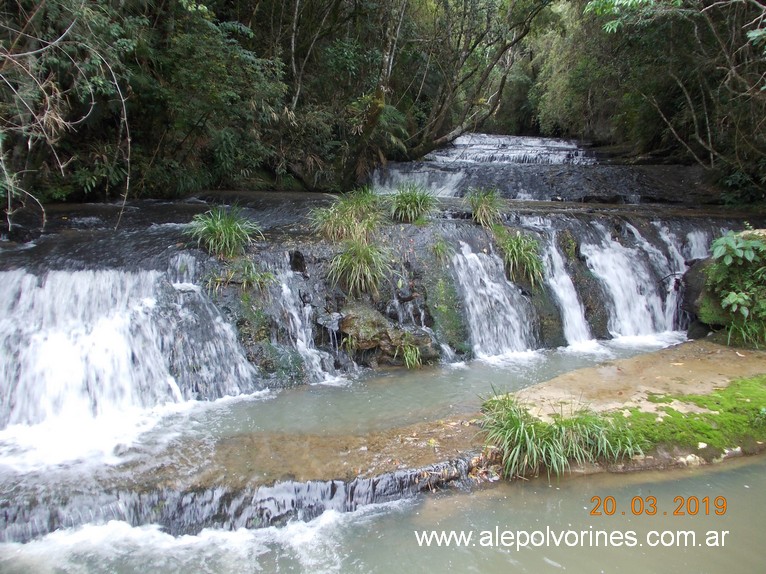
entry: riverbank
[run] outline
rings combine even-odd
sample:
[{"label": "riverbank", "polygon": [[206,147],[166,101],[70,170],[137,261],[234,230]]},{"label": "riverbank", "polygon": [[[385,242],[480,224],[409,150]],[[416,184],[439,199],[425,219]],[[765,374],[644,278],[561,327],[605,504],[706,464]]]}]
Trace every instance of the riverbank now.
[{"label": "riverbank", "polygon": [[[186,477],[181,488],[203,488],[213,483],[233,488],[272,484],[277,481],[353,480],[357,477],[368,478],[409,469],[421,469],[459,459],[470,461],[471,475],[478,481],[496,478],[499,473],[497,461],[482,454],[484,445],[479,422],[480,412],[357,435],[269,433],[240,434],[220,440],[203,464],[197,464],[194,445],[189,445],[188,467],[182,474]],[[766,351],[734,349],[705,340],[686,342],[666,349],[626,359],[607,361],[596,366],[574,370],[514,394],[533,414],[547,421],[554,414],[568,414],[585,407],[600,413],[616,411],[626,413],[635,410],[662,418],[669,408],[681,413],[706,412],[701,406],[668,397],[710,394],[729,385],[731,381],[766,373]],[[721,453],[678,445],[665,445],[645,455],[608,468],[594,465],[572,469],[574,473],[615,472],[696,465],[719,459]],[[744,454],[759,452],[764,446],[756,441],[747,441]],[[732,444],[727,456],[736,456],[744,452]]]}]

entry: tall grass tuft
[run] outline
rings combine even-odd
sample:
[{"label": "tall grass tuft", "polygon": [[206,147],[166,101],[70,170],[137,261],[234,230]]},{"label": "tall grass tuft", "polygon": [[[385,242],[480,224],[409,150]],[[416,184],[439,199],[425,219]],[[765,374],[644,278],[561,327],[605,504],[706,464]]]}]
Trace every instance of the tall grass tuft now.
[{"label": "tall grass tuft", "polygon": [[509,275],[510,279],[517,282],[525,279],[534,287],[543,281],[543,264],[539,252],[540,248],[539,243],[535,238],[517,231],[512,234],[503,224],[495,224],[492,228],[496,243],[501,253]]},{"label": "tall grass tuft", "polygon": [[391,270],[388,260],[389,254],[386,249],[360,238],[354,238],[344,242],[342,251],[331,260],[328,277],[334,285],[342,285],[351,296],[367,293],[377,297],[379,287]]},{"label": "tall grass tuft", "polygon": [[184,231],[210,252],[221,259],[229,259],[244,253],[245,249],[252,241],[253,236],[263,237],[259,225],[255,222],[247,219],[238,207],[217,207],[204,213],[195,215]]},{"label": "tall grass tuft", "polygon": [[503,475],[509,479],[518,476],[538,475],[544,469],[549,477],[553,474],[558,476],[569,470],[572,461],[581,464],[600,461],[611,463],[643,453],[640,442],[628,427],[613,417],[606,417],[584,409],[576,412],[570,417],[558,416],[550,423],[534,418],[526,408],[510,395],[494,396],[484,403],[482,424],[487,444],[500,450],[502,458]]},{"label": "tall grass tuft", "polygon": [[369,239],[382,223],[384,218],[380,198],[372,192],[369,188],[363,187],[339,197],[333,204],[327,207],[314,209],[310,212],[309,217],[313,229],[328,239],[334,241],[341,241],[349,239]]},{"label": "tall grass tuft", "polygon": [[489,229],[494,225],[499,223],[501,219],[501,212],[504,202],[496,189],[479,189],[470,190],[465,197],[472,214],[472,219],[483,227]]},{"label": "tall grass tuft", "polygon": [[429,215],[436,205],[436,198],[417,184],[404,184],[399,187],[396,192],[391,198],[391,215],[394,220],[405,223],[411,223],[423,219]]}]

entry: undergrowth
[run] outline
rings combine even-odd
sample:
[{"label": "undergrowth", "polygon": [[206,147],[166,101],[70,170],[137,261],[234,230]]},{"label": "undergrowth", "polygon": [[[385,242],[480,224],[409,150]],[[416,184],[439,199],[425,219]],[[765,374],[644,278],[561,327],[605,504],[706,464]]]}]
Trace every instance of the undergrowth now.
[{"label": "undergrowth", "polygon": [[243,215],[241,209],[234,207],[227,208],[217,207],[202,214],[195,215],[184,231],[210,252],[221,259],[229,259],[244,253],[246,247],[251,243],[254,236],[263,238],[259,225],[255,222],[248,219]]},{"label": "undergrowth", "polygon": [[539,242],[534,237],[517,231],[513,233],[507,228],[501,224],[491,226],[499,250],[506,267],[510,279],[515,282],[526,281],[533,287],[541,283],[543,279],[543,264],[541,259]]},{"label": "undergrowth", "polygon": [[436,203],[435,197],[421,187],[415,184],[404,184],[398,188],[396,193],[390,198],[391,206],[391,215],[395,222],[411,223],[425,219],[435,207]]}]

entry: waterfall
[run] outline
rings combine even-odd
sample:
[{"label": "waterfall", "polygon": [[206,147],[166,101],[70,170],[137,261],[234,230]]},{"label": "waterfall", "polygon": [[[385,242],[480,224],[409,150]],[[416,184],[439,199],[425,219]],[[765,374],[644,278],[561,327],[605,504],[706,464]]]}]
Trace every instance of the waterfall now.
[{"label": "waterfall", "polygon": [[[234,330],[223,318],[202,291],[190,282],[194,270],[190,260],[176,259],[168,274],[155,271],[126,272],[111,269],[84,271],[51,271],[39,276],[20,270],[1,272],[0,311],[0,378],[3,382],[0,411],[0,444],[4,453],[48,448],[52,460],[76,458],[93,449],[108,453],[125,435],[137,436],[136,417],[154,407],[196,399],[211,399],[251,392],[259,388],[257,372],[241,353]],[[169,276],[180,281],[172,285]]]},{"label": "waterfall", "polygon": [[503,136],[483,134],[467,134],[457,138],[451,146],[430,153],[426,159],[436,163],[449,163],[457,161],[470,163],[539,164],[569,164],[586,165],[595,163],[595,159],[574,141],[549,138],[540,138],[517,136]]},{"label": "waterfall", "polygon": [[600,243],[582,243],[580,249],[590,269],[604,286],[611,300],[610,307],[609,329],[613,336],[634,336],[647,335],[672,329],[674,325],[668,323],[662,298],[657,288],[657,280],[639,249],[625,247],[611,237],[610,232],[601,223],[593,223],[594,227],[602,236]]},{"label": "waterfall", "polygon": [[291,342],[303,361],[305,370],[311,383],[339,383],[346,380],[336,375],[334,367],[334,357],[327,352],[317,349],[314,342],[314,331],[313,327],[315,312],[307,286],[301,279],[301,275],[289,269],[289,257],[286,253],[284,262],[276,269],[276,286],[272,290],[272,296],[278,308],[280,320],[286,328]]},{"label": "waterfall", "polygon": [[421,162],[391,163],[374,171],[371,183],[378,193],[393,193],[402,184],[415,184],[427,190],[434,195],[446,197],[462,195],[466,190],[477,187],[494,187],[509,197],[524,199],[549,199],[554,195],[543,174],[562,165],[591,165],[595,163],[594,157],[574,141],[557,139],[479,134],[469,134],[458,137],[450,146],[431,152]]},{"label": "waterfall", "polygon": [[584,343],[593,340],[585,315],[583,306],[578,296],[572,281],[566,270],[563,258],[557,247],[555,232],[549,236],[549,242],[544,260],[545,266],[545,280],[556,298],[562,319],[564,334],[568,345],[575,345]]},{"label": "waterfall", "polygon": [[711,236],[705,230],[693,230],[688,233],[686,237],[686,243],[683,252],[686,258],[690,260],[695,259],[702,259],[709,256],[709,248],[711,241]]},{"label": "waterfall", "polygon": [[474,352],[477,357],[486,357],[530,350],[535,346],[532,326],[534,319],[533,311],[530,304],[517,287],[506,280],[504,266],[499,256],[480,253],[473,253],[469,245],[461,241],[461,250],[453,256],[452,262],[464,302]]}]

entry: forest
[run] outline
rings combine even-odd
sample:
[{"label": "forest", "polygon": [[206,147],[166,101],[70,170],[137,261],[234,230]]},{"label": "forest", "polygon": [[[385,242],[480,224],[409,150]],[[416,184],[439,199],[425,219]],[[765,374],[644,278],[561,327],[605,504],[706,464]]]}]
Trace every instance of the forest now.
[{"label": "forest", "polygon": [[8,217],[27,202],[185,196],[202,189],[293,189],[344,191],[366,180],[375,167],[391,160],[415,159],[469,131],[575,137],[613,148],[632,160],[699,164],[722,189],[721,202],[763,202],[766,179],[766,6],[762,0],[388,0],[207,0],[8,0],[0,16],[0,196]]}]

